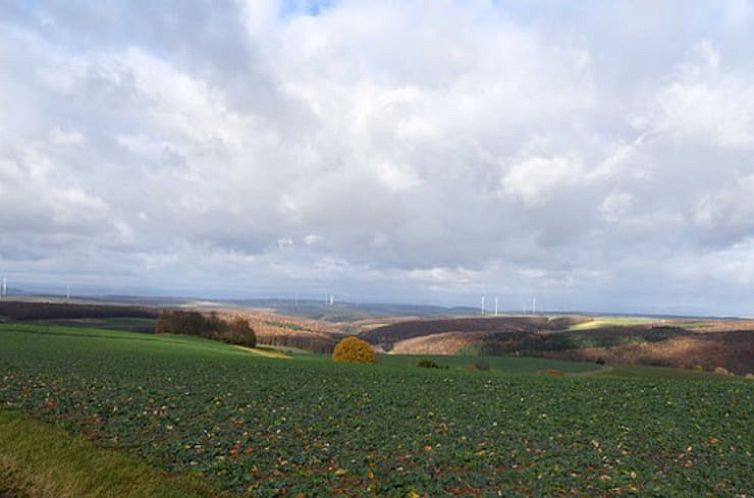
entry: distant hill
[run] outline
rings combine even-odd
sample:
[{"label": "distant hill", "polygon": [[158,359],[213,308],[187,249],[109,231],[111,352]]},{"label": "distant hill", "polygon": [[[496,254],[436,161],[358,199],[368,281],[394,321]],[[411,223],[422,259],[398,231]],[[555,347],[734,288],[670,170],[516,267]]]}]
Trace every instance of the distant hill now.
[{"label": "distant hill", "polygon": [[58,302],[4,301],[0,301],[0,316],[13,320],[39,320],[62,319],[111,318],[156,318],[158,314],[157,310],[143,307],[115,305],[81,304]]},{"label": "distant hill", "polygon": [[349,322],[384,317],[434,317],[467,316],[477,314],[478,309],[463,307],[446,307],[427,305],[415,305],[380,303],[360,303],[336,302],[332,305],[324,303],[324,301],[305,300],[261,299],[252,299],[250,300],[233,300],[227,302],[242,308],[257,308],[268,309],[280,314],[288,315],[337,323]]},{"label": "distant hill", "polygon": [[580,316],[555,318],[523,316],[521,317],[434,319],[409,320],[390,324],[363,332],[359,335],[384,351],[402,354],[425,355],[429,354],[452,355],[459,354],[531,356],[582,361],[694,368],[711,371],[721,367],[737,374],[754,373],[754,321],[722,319],[672,319],[660,320],[643,317],[593,317]]},{"label": "distant hill", "polygon": [[362,338],[389,350],[393,344],[405,340],[418,337],[451,332],[463,333],[486,332],[534,332],[566,329],[570,326],[583,322],[587,318],[575,317],[562,317],[550,318],[542,316],[499,316],[501,317],[477,318],[461,318],[405,321],[384,326],[359,334]]}]

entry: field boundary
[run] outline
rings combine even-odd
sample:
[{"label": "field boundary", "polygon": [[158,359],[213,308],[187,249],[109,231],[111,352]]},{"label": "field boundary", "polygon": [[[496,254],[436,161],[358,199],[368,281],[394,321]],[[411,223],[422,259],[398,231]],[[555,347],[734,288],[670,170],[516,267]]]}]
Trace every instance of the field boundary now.
[{"label": "field boundary", "polygon": [[613,366],[606,365],[602,365],[595,369],[596,370],[592,370],[581,372],[576,372],[565,374],[572,377],[588,377],[592,376],[603,375],[613,371],[614,370]]},{"label": "field boundary", "polygon": [[279,351],[272,350],[263,346],[261,347],[250,348],[245,346],[235,345],[235,348],[249,353],[258,356],[266,358],[277,359],[284,359],[288,360],[292,359],[291,356]]},{"label": "field boundary", "polygon": [[152,468],[128,455],[99,447],[83,437],[71,435],[60,428],[34,419],[15,411],[0,409],[0,496],[9,496],[21,498],[139,498],[147,497],[162,498],[202,498],[222,495],[189,477],[171,475]]}]

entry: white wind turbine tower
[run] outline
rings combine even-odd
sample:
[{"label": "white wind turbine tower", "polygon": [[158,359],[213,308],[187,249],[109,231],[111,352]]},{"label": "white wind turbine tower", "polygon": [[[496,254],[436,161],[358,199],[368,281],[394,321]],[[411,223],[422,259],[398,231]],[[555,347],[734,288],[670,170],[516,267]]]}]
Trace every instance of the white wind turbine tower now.
[{"label": "white wind turbine tower", "polygon": [[7,277],[3,276],[2,279],[2,285],[0,288],[0,298],[4,298],[7,297]]},{"label": "white wind turbine tower", "polygon": [[481,301],[481,314],[484,315],[485,313],[485,296],[482,296]]},{"label": "white wind turbine tower", "polygon": [[66,285],[66,301],[70,301],[70,285]]},{"label": "white wind turbine tower", "polygon": [[536,314],[536,296],[532,297],[532,314]]},{"label": "white wind turbine tower", "polygon": [[494,301],[494,316],[498,316],[498,298],[499,297],[495,296]]}]

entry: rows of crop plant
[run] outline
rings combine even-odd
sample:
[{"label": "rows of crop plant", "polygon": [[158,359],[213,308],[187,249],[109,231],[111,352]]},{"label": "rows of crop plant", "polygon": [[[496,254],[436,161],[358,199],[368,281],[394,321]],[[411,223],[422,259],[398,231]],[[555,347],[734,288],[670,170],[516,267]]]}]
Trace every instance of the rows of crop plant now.
[{"label": "rows of crop plant", "polygon": [[414,367],[422,359],[427,359],[433,361],[439,365],[454,368],[468,369],[477,364],[485,364],[491,371],[502,371],[508,373],[533,373],[547,369],[556,369],[566,373],[583,373],[601,370],[600,366],[593,363],[555,360],[539,358],[503,356],[488,356],[484,357],[468,356],[418,355],[395,355],[390,354],[381,356],[381,363],[388,366],[407,367]]},{"label": "rows of crop plant", "polygon": [[361,366],[256,358],[221,345],[203,349],[201,340],[184,342],[135,334],[61,333],[48,329],[46,333],[15,332],[0,326],[0,404],[30,412],[87,435],[102,444],[136,453],[158,468],[204,475],[219,488],[253,496],[341,495],[348,496],[484,495],[521,496],[752,496],[754,475],[754,384],[743,381],[635,380],[492,375],[488,372]]}]

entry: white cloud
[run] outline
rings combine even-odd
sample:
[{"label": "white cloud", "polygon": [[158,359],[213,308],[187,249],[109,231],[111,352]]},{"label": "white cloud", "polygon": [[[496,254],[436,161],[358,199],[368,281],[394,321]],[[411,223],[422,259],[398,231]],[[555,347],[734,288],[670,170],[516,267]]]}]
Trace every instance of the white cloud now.
[{"label": "white cloud", "polygon": [[539,156],[527,157],[514,163],[507,172],[501,181],[504,193],[520,198],[528,207],[547,203],[552,193],[562,188],[581,184],[588,181],[589,177],[579,157],[573,154],[563,155],[564,156],[543,157]]},{"label": "white cloud", "polygon": [[633,204],[634,198],[630,193],[624,192],[612,192],[605,198],[599,208],[602,215],[605,220],[611,222],[618,222],[625,218],[625,216],[629,211]]},{"label": "white cloud", "polygon": [[400,191],[409,189],[416,186],[421,182],[411,170],[405,167],[402,168],[387,162],[380,162],[376,168],[378,177],[391,191]]},{"label": "white cloud", "polygon": [[[645,306],[639,296],[654,288],[658,303],[668,286],[691,289],[719,269],[719,295],[739,290],[748,280],[736,278],[721,255],[742,255],[754,233],[754,170],[750,158],[754,137],[754,29],[751,2],[725,1],[712,19],[707,2],[584,4],[579,7],[479,0],[387,2],[341,0],[310,16],[307,4],[262,0],[210,4],[190,1],[169,9],[107,5],[108,16],[88,5],[0,12],[0,202],[0,268],[42,281],[49,272],[65,271],[95,281],[97,272],[112,275],[110,281],[148,289],[267,295],[292,287],[370,298],[456,302],[470,293],[497,292],[509,303],[540,290],[543,302],[560,300],[584,307]],[[688,265],[705,266],[706,272],[690,271]],[[114,26],[108,19],[132,19]]]},{"label": "white cloud", "polygon": [[742,73],[721,67],[720,55],[709,42],[703,42],[696,49],[696,58],[693,63],[680,65],[677,74],[656,96],[652,113],[645,118],[644,127],[656,133],[667,134],[678,140],[709,142],[720,147],[734,147],[749,148],[754,147],[754,74],[747,69]]},{"label": "white cloud", "polygon": [[58,127],[53,129],[50,135],[50,137],[53,143],[63,145],[78,145],[84,143],[84,137],[82,133],[76,130],[63,130]]}]

